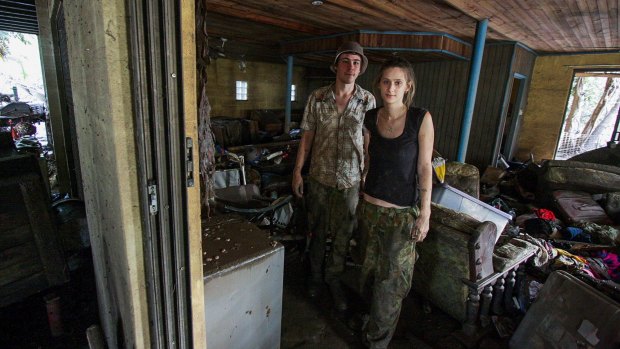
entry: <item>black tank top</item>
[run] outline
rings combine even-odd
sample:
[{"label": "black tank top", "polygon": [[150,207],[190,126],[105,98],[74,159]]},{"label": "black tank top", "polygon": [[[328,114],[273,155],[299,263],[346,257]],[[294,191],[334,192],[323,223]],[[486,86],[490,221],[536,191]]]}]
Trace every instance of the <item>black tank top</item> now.
[{"label": "black tank top", "polygon": [[370,132],[369,154],[369,167],[365,182],[364,192],[373,197],[400,206],[414,206],[418,201],[417,181],[418,137],[420,127],[427,110],[410,106],[407,113],[403,133],[398,137],[392,139],[384,138],[378,131],[377,123],[378,107],[369,111],[365,114],[364,126]]}]

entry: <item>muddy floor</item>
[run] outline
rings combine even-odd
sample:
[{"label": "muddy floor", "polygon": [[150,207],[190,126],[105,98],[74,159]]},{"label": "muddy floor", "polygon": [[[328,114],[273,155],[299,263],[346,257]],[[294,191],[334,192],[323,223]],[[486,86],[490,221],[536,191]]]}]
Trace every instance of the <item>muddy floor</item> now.
[{"label": "muddy floor", "polygon": [[[300,252],[294,249],[287,249],[285,263],[281,349],[301,348],[305,349],[334,348],[363,348],[360,339],[360,333],[356,329],[355,322],[358,313],[362,312],[367,308],[363,299],[349,288],[347,292],[350,302],[350,309],[345,313],[335,312],[328,290],[323,289],[318,299],[310,299],[305,292],[305,276],[307,272],[307,266],[302,260]],[[474,339],[465,339],[460,336],[460,323],[424,300],[412,291],[405,300],[396,332],[389,347],[394,349],[409,348],[443,348],[447,349],[470,348],[508,348],[507,339],[500,338],[494,328],[489,328]],[[354,278],[356,267],[350,266],[347,274]]]},{"label": "muddy floor", "polygon": [[[0,309],[0,348],[56,348],[87,349],[86,328],[99,322],[94,275],[90,253],[86,251],[76,261],[80,263],[71,274],[71,281],[63,286],[43,291],[22,301]],[[307,267],[298,249],[287,247],[285,255],[281,349],[315,349],[362,348],[359,331],[355,329],[356,315],[365,309],[364,300],[349,289],[350,309],[345,314],[334,311],[329,294],[325,288],[318,299],[310,299],[305,292],[305,278]],[[467,348],[507,348],[507,339],[500,339],[493,327],[487,330],[486,335],[470,343],[458,338],[460,323],[423,300],[412,291],[404,302],[399,324],[390,348],[448,348],[452,349]],[[53,293],[60,297],[63,335],[52,337],[48,322],[45,297]],[[354,275],[355,267],[350,267],[350,275]]]}]

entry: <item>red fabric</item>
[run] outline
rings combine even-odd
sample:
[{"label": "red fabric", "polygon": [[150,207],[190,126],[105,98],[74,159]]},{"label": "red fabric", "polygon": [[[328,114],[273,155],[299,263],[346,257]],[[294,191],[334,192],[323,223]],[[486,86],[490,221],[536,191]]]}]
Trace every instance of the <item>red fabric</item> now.
[{"label": "red fabric", "polygon": [[545,209],[538,209],[534,211],[538,218],[539,218],[550,221],[554,221],[556,219],[555,215],[552,211]]}]

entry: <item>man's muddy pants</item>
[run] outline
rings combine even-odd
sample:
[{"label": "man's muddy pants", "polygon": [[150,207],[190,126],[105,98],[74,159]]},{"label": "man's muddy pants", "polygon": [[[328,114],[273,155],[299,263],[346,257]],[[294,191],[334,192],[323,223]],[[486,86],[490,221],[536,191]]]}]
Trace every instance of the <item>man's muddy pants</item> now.
[{"label": "man's muddy pants", "polygon": [[326,186],[310,178],[308,185],[308,194],[307,201],[309,226],[312,237],[310,244],[310,259],[312,278],[312,282],[323,282],[322,269],[325,258],[326,241],[328,233],[332,235],[331,252],[325,264],[325,274],[324,281],[329,284],[340,280],[345,267],[346,257],[353,229],[356,223],[355,211],[359,198],[359,186],[340,190],[332,187]]}]

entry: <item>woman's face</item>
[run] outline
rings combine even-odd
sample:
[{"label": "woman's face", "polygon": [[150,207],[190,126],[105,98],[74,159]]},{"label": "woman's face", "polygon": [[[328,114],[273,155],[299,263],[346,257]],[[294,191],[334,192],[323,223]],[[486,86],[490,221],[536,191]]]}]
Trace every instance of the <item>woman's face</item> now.
[{"label": "woman's face", "polygon": [[404,95],[410,88],[405,72],[403,69],[396,67],[392,67],[384,70],[382,77],[379,83],[380,85],[381,96],[383,100],[384,104],[402,103]]}]

